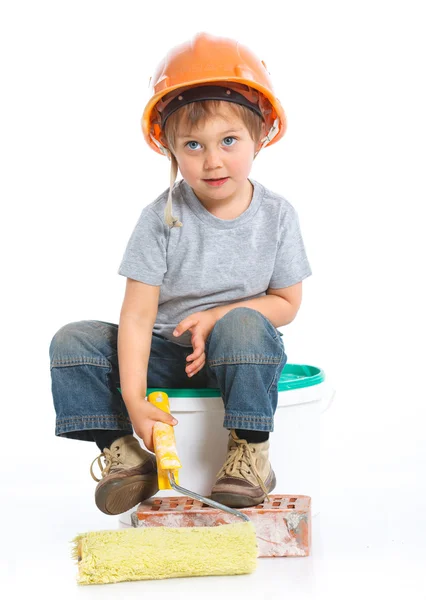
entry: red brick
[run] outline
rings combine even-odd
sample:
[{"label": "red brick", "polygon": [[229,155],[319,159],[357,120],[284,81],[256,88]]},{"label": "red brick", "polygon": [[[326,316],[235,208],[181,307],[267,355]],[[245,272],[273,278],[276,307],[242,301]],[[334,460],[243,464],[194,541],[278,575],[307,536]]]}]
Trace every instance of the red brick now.
[{"label": "red brick", "polygon": [[[311,545],[311,497],[299,495],[295,496],[270,495],[271,502],[265,502],[254,507],[246,508],[240,511],[248,516],[255,526],[259,551],[258,557],[297,556],[309,556]],[[140,504],[136,511],[132,515],[132,524],[136,527],[158,527],[162,526],[171,527],[217,526],[240,521],[237,516],[215,509],[185,496],[150,499]]]}]

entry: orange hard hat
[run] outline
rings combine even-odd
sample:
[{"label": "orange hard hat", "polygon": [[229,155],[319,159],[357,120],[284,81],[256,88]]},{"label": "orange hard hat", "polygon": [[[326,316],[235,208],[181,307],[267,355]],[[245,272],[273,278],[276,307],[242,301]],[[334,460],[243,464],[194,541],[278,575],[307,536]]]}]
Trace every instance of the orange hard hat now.
[{"label": "orange hard hat", "polygon": [[284,135],[286,128],[286,117],[280,102],[274,93],[271,80],[265,64],[248,48],[234,40],[205,33],[199,33],[191,40],[172,48],[158,66],[150,80],[153,94],[145,107],[141,121],[143,134],[148,144],[157,152],[170,156],[163,133],[165,120],[176,110],[189,102],[208,99],[221,99],[245,105],[261,115],[266,125],[267,136],[262,140],[261,148],[276,142]]}]

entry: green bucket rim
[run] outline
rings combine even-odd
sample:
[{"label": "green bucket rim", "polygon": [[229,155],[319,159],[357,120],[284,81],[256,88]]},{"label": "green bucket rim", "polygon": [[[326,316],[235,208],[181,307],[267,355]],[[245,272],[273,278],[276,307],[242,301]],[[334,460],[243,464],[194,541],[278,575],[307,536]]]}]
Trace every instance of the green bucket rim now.
[{"label": "green bucket rim", "polygon": [[[320,384],[325,380],[325,374],[322,369],[311,365],[301,364],[286,364],[282,372],[277,386],[278,392],[294,390]],[[153,392],[160,391],[164,392],[171,398],[210,397],[221,397],[220,389],[214,388],[147,388],[147,396]]]}]

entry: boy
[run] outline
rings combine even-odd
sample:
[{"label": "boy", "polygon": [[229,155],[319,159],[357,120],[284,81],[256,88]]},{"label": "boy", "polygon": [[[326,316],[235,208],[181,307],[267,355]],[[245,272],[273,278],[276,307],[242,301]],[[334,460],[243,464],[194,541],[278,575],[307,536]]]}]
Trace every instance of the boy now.
[{"label": "boy", "polygon": [[[83,321],[66,325],[53,338],[50,349],[53,397],[57,414],[56,435],[96,442],[102,453],[97,459],[102,474],[99,481],[94,494],[97,506],[108,515],[124,512],[157,492],[155,457],[140,446],[133,433],[143,440],[147,450],[152,451],[152,427],[159,420],[176,426],[177,420],[145,401],[147,388],[219,388],[225,405],[224,427],[230,430],[227,456],[211,492],[211,499],[237,508],[258,505],[276,487],[275,475],[269,460],[269,439],[278,397],[277,384],[286,360],[281,334],[277,328],[293,321],[301,304],[302,280],[311,274],[294,208],[282,197],[249,178],[252,162],[261,148],[279,139],[285,132],[285,114],[274,95],[266,68],[248,49],[231,40],[198,33],[194,40],[173,49],[159,66],[153,78],[154,93],[142,116],[143,136],[154,150],[171,158],[171,187],[144,209],[130,239],[118,273],[128,278],[119,325],[97,321]],[[178,167],[183,179],[174,184]]]}]

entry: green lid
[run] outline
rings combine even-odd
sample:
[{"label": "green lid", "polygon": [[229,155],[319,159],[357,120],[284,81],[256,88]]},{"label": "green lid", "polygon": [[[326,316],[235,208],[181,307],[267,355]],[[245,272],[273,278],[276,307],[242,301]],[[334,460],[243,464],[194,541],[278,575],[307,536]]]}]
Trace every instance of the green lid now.
[{"label": "green lid", "polygon": [[[291,364],[286,364],[281,374],[278,384],[278,392],[280,392],[317,385],[325,380],[325,375],[323,370],[317,367],[307,365]],[[214,388],[174,389],[160,388],[164,392],[170,397],[221,397],[220,391]],[[147,395],[151,393],[159,390],[159,388],[148,388]]]}]

